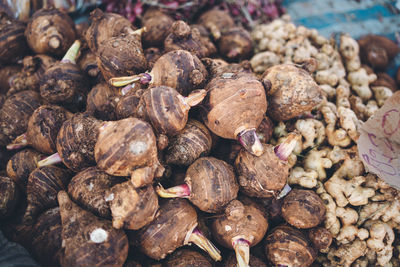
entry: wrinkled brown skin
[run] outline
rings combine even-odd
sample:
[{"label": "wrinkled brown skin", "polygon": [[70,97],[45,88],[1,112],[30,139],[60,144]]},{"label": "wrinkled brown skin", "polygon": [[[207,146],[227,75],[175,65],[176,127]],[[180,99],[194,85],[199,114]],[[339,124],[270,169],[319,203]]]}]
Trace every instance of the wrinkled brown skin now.
[{"label": "wrinkled brown skin", "polygon": [[155,63],[162,54],[160,50],[158,48],[154,47],[152,47],[145,49],[144,52],[148,66],[149,69],[151,69],[153,68]]},{"label": "wrinkled brown skin", "polygon": [[316,258],[317,255],[315,250],[312,247],[308,239],[298,230],[289,226],[282,225],[277,227],[269,234],[265,240],[265,253],[268,259],[274,266],[279,265],[283,265],[297,267],[306,267],[311,265]]},{"label": "wrinkled brown skin", "polygon": [[119,100],[117,93],[113,88],[106,83],[103,82],[96,85],[92,89],[87,96],[86,112],[90,115],[102,120],[115,120],[116,116],[115,109]]},{"label": "wrinkled brown skin", "polygon": [[142,23],[142,27],[146,27],[146,31],[142,37],[143,44],[146,46],[151,46],[160,47],[169,33],[172,25],[174,21],[170,16],[157,9],[150,8],[146,10],[143,16]]},{"label": "wrinkled brown skin", "polygon": [[233,250],[233,241],[235,237],[239,237],[248,241],[250,248],[260,242],[266,233],[268,228],[268,224],[267,215],[253,202],[249,199],[242,199],[242,201],[236,200],[231,201],[226,208],[224,214],[216,218],[212,221],[211,230],[214,238],[220,245]]},{"label": "wrinkled brown skin", "polygon": [[235,161],[235,167],[238,174],[238,179],[241,191],[247,195],[253,197],[265,198],[274,196],[276,197],[286,184],[289,171],[289,167],[287,161],[283,161],[275,154],[274,147],[268,144],[263,144],[264,152],[261,156],[258,157],[253,155],[245,149],[241,149]]},{"label": "wrinkled brown skin", "polygon": [[103,13],[100,9],[96,9],[90,13],[91,24],[85,33],[86,41],[88,45],[92,52],[96,54],[99,47],[102,42],[111,38],[118,36],[122,33],[127,33],[125,32],[132,30],[136,30],[132,24],[129,20],[118,14],[112,13]]},{"label": "wrinkled brown skin", "polygon": [[312,243],[314,248],[318,250],[324,249],[324,250],[330,247],[333,238],[331,233],[330,232],[330,231],[323,227],[316,227],[318,228],[313,228],[308,231],[308,237],[311,242]]},{"label": "wrinkled brown skin", "polygon": [[198,121],[194,120],[189,120],[185,126],[183,130],[174,137],[170,139],[168,148],[165,156],[167,164],[171,164],[187,166],[191,164],[197,159],[203,156],[207,156],[210,152],[212,144],[212,139],[211,134],[207,127]]},{"label": "wrinkled brown skin", "polygon": [[220,54],[225,58],[230,61],[236,61],[245,59],[249,59],[252,54],[253,50],[253,45],[251,37],[248,31],[243,28],[239,27],[235,27],[223,33],[221,37],[218,41],[218,46]]},{"label": "wrinkled brown skin", "polygon": [[272,197],[268,199],[261,199],[263,202],[263,200],[267,202],[265,203],[266,202],[263,203],[266,208],[268,215],[268,217],[271,221],[275,223],[279,223],[284,222],[284,218],[283,220],[282,215],[281,209],[282,211],[283,198],[277,199],[276,197]]},{"label": "wrinkled brown skin", "polygon": [[96,167],[90,167],[78,173],[73,177],[68,185],[68,193],[73,201],[77,203],[87,210],[98,216],[109,219],[111,217],[111,213],[109,205],[105,200],[106,192],[115,185],[124,181],[122,178],[109,175]]},{"label": "wrinkled brown skin", "polygon": [[56,144],[57,150],[65,166],[75,172],[77,172],[96,164],[94,156],[94,149],[97,139],[99,133],[98,128],[101,122],[86,114],[75,114],[72,118],[65,121],[59,131]]},{"label": "wrinkled brown skin", "polygon": [[38,218],[34,226],[34,233],[32,239],[33,254],[35,258],[41,265],[46,266],[52,266],[56,267],[61,266],[61,259],[63,254],[61,245],[62,243],[61,237],[62,227],[61,222],[60,211],[59,207],[54,207],[42,213]]},{"label": "wrinkled brown skin", "polygon": [[215,213],[222,212],[227,204],[231,201],[236,198],[239,188],[232,166],[221,160],[211,157],[202,157],[195,161],[187,170],[185,181],[191,189],[190,195],[188,198],[193,204],[201,210],[210,213]]},{"label": "wrinkled brown skin", "polygon": [[214,9],[203,13],[198,20],[197,23],[201,24],[207,28],[208,30],[212,35],[215,40],[218,40],[221,36],[221,34],[227,31],[235,26],[234,20],[233,19],[229,14],[228,12],[216,9]]},{"label": "wrinkled brown skin", "polygon": [[[63,259],[62,266],[74,266],[78,267],[91,266],[123,266],[128,254],[128,239],[125,233],[121,230],[113,228],[110,221],[97,217],[91,213],[82,209],[68,198],[66,191],[59,191],[58,196],[62,225],[62,241],[65,245],[64,255]],[[93,241],[91,235],[95,230],[101,230],[107,233],[107,237],[104,241],[97,243]]]},{"label": "wrinkled brown skin", "polygon": [[197,267],[213,267],[213,263],[206,257],[204,256],[200,253],[189,249],[184,248],[182,249],[177,250],[166,259],[163,266],[166,267],[186,267],[190,266]]},{"label": "wrinkled brown skin", "polygon": [[34,220],[39,213],[45,210],[57,205],[57,192],[61,190],[65,190],[68,183],[72,175],[70,171],[66,169],[62,169],[58,167],[52,166],[43,166],[45,167],[36,168],[29,176],[27,187],[27,199],[28,205],[25,217],[28,219]]},{"label": "wrinkled brown skin", "polygon": [[239,133],[246,129],[257,128],[261,122],[267,109],[267,102],[264,89],[262,85],[252,73],[245,71],[240,71],[236,72],[225,72],[218,75],[210,81],[205,89],[209,92],[203,102],[203,117],[205,125],[215,134],[221,137],[229,139],[237,139]]},{"label": "wrinkled brown skin", "polygon": [[10,96],[9,96],[4,103],[0,111],[0,145],[7,145],[18,136],[27,131],[28,121],[35,109],[37,109],[40,105],[41,100],[38,93],[33,91],[23,91]]},{"label": "wrinkled brown skin", "polygon": [[261,143],[263,143],[267,144],[271,138],[273,133],[274,127],[274,125],[272,121],[266,116],[264,116],[264,117],[258,128],[256,132],[259,139]]},{"label": "wrinkled brown skin", "polygon": [[[237,69],[237,71],[245,70],[241,64],[228,64],[225,60],[218,58],[217,59],[211,58],[204,58],[201,60],[204,65],[209,73],[210,77],[209,78],[211,79],[216,77],[220,74],[224,73],[225,72],[237,72],[230,69],[234,68],[232,69]],[[249,67],[247,70],[249,70],[250,66]]]},{"label": "wrinkled brown skin", "polygon": [[0,219],[3,220],[11,215],[14,211],[14,210],[18,203],[20,197],[20,193],[18,188],[16,184],[11,178],[3,176],[0,176]]},{"label": "wrinkled brown skin", "polygon": [[395,58],[395,57],[400,51],[400,49],[396,43],[389,39],[383,36],[369,34],[362,37],[357,41],[360,47],[360,55],[362,62],[367,64],[373,68],[378,69],[385,69],[391,60]]},{"label": "wrinkled brown skin", "polygon": [[22,69],[20,65],[8,65],[10,66],[6,66],[0,69],[0,92],[3,94],[7,93],[11,85],[12,81],[14,78],[21,70]]},{"label": "wrinkled brown skin", "polygon": [[147,61],[142,46],[140,34],[131,34],[127,33],[116,37],[112,37],[102,42],[98,48],[96,55],[97,64],[105,80],[115,77],[135,75],[145,71],[147,68]]},{"label": "wrinkled brown skin", "polygon": [[320,224],[324,219],[326,209],[324,204],[320,197],[312,190],[293,189],[289,194],[285,196],[282,206],[282,215],[287,222],[293,226],[297,228],[305,229],[314,227]]},{"label": "wrinkled brown skin", "polygon": [[184,96],[186,96],[195,89],[201,89],[205,84],[208,74],[203,64],[196,56],[185,50],[176,50],[164,54],[155,62],[151,72],[153,77],[151,84],[153,86],[168,86],[173,88]]},{"label": "wrinkled brown skin", "polygon": [[131,181],[136,188],[152,183],[154,176],[161,177],[162,175],[160,168],[162,168],[157,157],[157,149],[156,138],[152,130],[151,126],[147,123],[135,118],[129,118],[117,121],[110,121],[103,124],[95,148],[95,157],[98,167],[110,175],[121,176],[131,176]]},{"label": "wrinkled brown skin", "polygon": [[216,48],[211,41],[207,44],[202,37],[198,29],[192,28],[182,20],[178,20],[172,24],[171,33],[165,38],[164,43],[164,50],[167,52],[182,49],[190,52],[198,57],[199,59],[210,56],[216,52]]},{"label": "wrinkled brown skin", "polygon": [[[33,51],[38,54],[50,54],[58,56],[64,55],[65,53],[72,44],[76,38],[75,25],[71,18],[61,10],[53,8],[42,8],[34,13],[30,19],[26,28],[25,33],[28,44]],[[51,44],[55,40],[59,42],[56,44]]]},{"label": "wrinkled brown skin", "polygon": [[[250,254],[250,256],[249,267],[267,267],[267,266],[263,261],[256,257]],[[237,267],[237,261],[236,257],[234,253],[231,253],[224,262],[223,267]]]},{"label": "wrinkled brown skin", "polygon": [[75,24],[76,34],[77,32],[77,37],[82,40],[85,40],[85,35],[86,31],[89,27],[89,21],[86,20],[79,23],[80,24]]},{"label": "wrinkled brown skin", "polygon": [[93,78],[97,78],[100,72],[99,68],[98,68],[96,59],[96,55],[89,50],[86,50],[83,54],[83,55],[79,57],[78,64],[83,73],[84,73],[88,76],[92,77]]},{"label": "wrinkled brown skin", "polygon": [[63,108],[55,105],[43,105],[36,109],[32,115],[29,120],[26,134],[27,142],[34,148],[38,151],[47,154],[52,154],[56,152],[56,141],[57,135],[64,121],[72,117],[72,113],[69,112]]},{"label": "wrinkled brown skin", "polygon": [[0,43],[0,61],[1,65],[9,64],[26,55],[29,51],[28,47],[24,33],[26,27],[24,23],[15,20],[10,17],[4,12],[0,12],[0,36],[2,36]]},{"label": "wrinkled brown skin", "polygon": [[131,260],[127,260],[124,264],[123,267],[141,267],[143,266],[139,263],[135,261]]},{"label": "wrinkled brown skin", "polygon": [[158,260],[164,259],[167,255],[171,253],[176,249],[184,245],[185,238],[188,233],[194,229],[197,224],[197,217],[196,210],[191,206],[187,200],[181,199],[172,199],[163,203],[159,208],[157,217],[148,225],[137,232],[137,240],[142,252],[151,258]]},{"label": "wrinkled brown skin", "polygon": [[110,202],[110,206],[113,219],[113,227],[117,229],[124,228],[124,229],[137,230],[148,224],[154,219],[159,206],[158,205],[158,197],[152,185],[138,189],[135,189],[130,181],[125,182],[114,186],[106,193],[106,198],[113,198]]},{"label": "wrinkled brown skin", "polygon": [[125,95],[121,97],[120,97],[115,109],[115,112],[118,119],[122,119],[130,117],[137,117],[138,112],[137,111],[142,94],[143,96],[144,90],[140,88],[140,85],[136,84],[131,85],[139,88],[135,89],[134,89],[130,91]]},{"label": "wrinkled brown skin", "polygon": [[262,81],[265,87],[267,95],[269,106],[267,114],[270,118],[276,121],[285,121],[296,117],[306,112],[310,111],[323,100],[322,91],[309,73],[304,70],[288,64],[283,64],[271,67],[265,71],[262,77]]},{"label": "wrinkled brown skin", "polygon": [[382,72],[376,74],[377,76],[377,80],[373,82],[370,86],[372,87],[377,86],[383,86],[390,89],[393,93],[397,90],[397,87],[396,82],[389,74]]},{"label": "wrinkled brown skin", "polygon": [[30,149],[25,149],[18,152],[8,161],[7,166],[7,176],[14,180],[14,182],[18,185],[22,192],[26,192],[26,188],[28,181],[29,176],[32,171],[37,168],[37,162],[40,161],[43,156],[42,154],[34,150]]}]

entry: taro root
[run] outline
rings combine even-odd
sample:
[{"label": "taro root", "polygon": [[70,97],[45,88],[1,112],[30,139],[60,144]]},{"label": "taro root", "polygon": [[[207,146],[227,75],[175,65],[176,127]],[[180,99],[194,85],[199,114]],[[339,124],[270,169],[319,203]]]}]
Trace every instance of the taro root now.
[{"label": "taro root", "polygon": [[87,96],[86,112],[90,115],[94,116],[96,118],[103,120],[116,120],[116,115],[115,111],[119,98],[115,90],[106,83],[100,83],[94,86]]},{"label": "taro root", "polygon": [[196,227],[198,223],[196,210],[184,199],[172,199],[162,204],[159,209],[156,218],[149,224],[137,232],[137,240],[141,251],[148,256],[154,259],[159,260],[164,259],[168,254],[172,253],[175,249],[188,244],[193,243],[209,253],[212,258],[217,261],[222,260],[218,250]]},{"label": "taro root", "polygon": [[177,135],[180,131],[184,129],[188,119],[188,115],[190,108],[196,105],[202,101],[206,94],[206,90],[196,90],[192,92],[186,97],[184,97],[171,87],[165,86],[156,86],[158,87],[153,87],[145,91],[139,103],[138,112],[137,116],[147,121],[150,121],[155,130],[159,134],[163,134],[169,136]]},{"label": "taro root", "polygon": [[320,224],[324,219],[326,209],[324,204],[320,197],[312,190],[294,189],[284,198],[282,206],[282,215],[287,222],[293,226],[297,228],[305,229],[314,227]]},{"label": "taro root", "polygon": [[243,28],[239,27],[235,27],[230,29],[222,34],[218,41],[218,45],[219,51],[222,56],[226,58],[230,61],[241,60],[249,58],[251,55],[253,50],[253,46],[251,37],[248,31]]},{"label": "taro root", "polygon": [[159,162],[157,156],[157,149],[156,138],[152,130],[151,126],[147,123],[135,118],[128,118],[122,120],[105,122],[102,124],[97,142],[95,146],[95,157],[98,167],[110,175],[121,176],[130,176],[132,184],[137,188],[152,183],[154,177],[161,177],[164,171],[164,169]]},{"label": "taro root", "polygon": [[380,69],[385,69],[388,65],[391,60],[395,58],[400,51],[400,49],[396,43],[389,39],[383,36],[369,34],[362,37],[357,41],[360,47],[360,55],[362,62],[367,64],[373,68]]},{"label": "taro root", "polygon": [[111,213],[109,205],[106,201],[106,191],[115,185],[124,181],[122,178],[109,175],[96,167],[90,167],[78,173],[73,177],[68,185],[68,192],[72,200],[79,204],[84,208],[89,211],[98,216],[106,218],[111,218]]},{"label": "taro root", "polygon": [[297,143],[297,139],[301,136],[292,132],[283,143],[275,147],[269,144],[263,144],[264,153],[259,156],[255,156],[243,149],[239,153],[235,161],[235,167],[238,174],[238,180],[240,185],[240,189],[247,195],[253,197],[265,198],[270,197],[277,197],[286,184],[289,172],[289,166],[287,160],[291,154]]},{"label": "taro root", "polygon": [[7,145],[7,149],[18,149],[27,145],[29,145],[36,149],[36,150],[45,154],[51,154],[56,152],[56,140],[58,132],[62,125],[64,121],[71,117],[73,115],[63,108],[58,106],[52,105],[43,105],[36,109],[33,113],[28,122],[27,132],[17,137],[11,144]]},{"label": "taro root", "polygon": [[151,69],[153,68],[155,63],[158,59],[158,58],[162,56],[162,55],[161,51],[158,48],[152,47],[145,49],[144,52],[148,66],[149,69]]},{"label": "taro root", "polygon": [[233,18],[230,16],[228,12],[216,9],[213,9],[203,13],[200,17],[197,22],[198,23],[206,27],[211,34],[215,40],[217,40],[221,37],[222,33],[223,33],[234,27],[235,25]]},{"label": "taro root", "polygon": [[153,46],[158,47],[162,46],[164,40],[167,36],[174,21],[171,17],[160,10],[153,8],[148,8],[144,14],[142,20],[142,25],[146,28],[146,32],[143,34],[142,39],[144,45],[149,46]]},{"label": "taro root", "polygon": [[382,86],[388,88],[394,93],[397,89],[396,81],[388,74],[383,72],[379,73],[376,73],[377,77],[377,80],[376,80],[369,86],[373,87],[378,86]]},{"label": "taro root", "polygon": [[202,88],[207,78],[208,73],[200,60],[189,52],[184,50],[174,50],[163,55],[155,62],[151,72],[149,73],[144,73],[132,76],[113,78],[108,81],[114,86],[119,87],[135,82],[139,82],[143,84],[149,84],[149,86],[168,86],[176,90],[184,96],[186,96],[195,89]]},{"label": "taro root", "polygon": [[0,92],[3,94],[7,93],[15,76],[21,71],[21,66],[17,65],[8,65],[10,66],[6,66],[0,69]]},{"label": "taro root", "polygon": [[283,121],[291,119],[310,111],[321,102],[323,98],[322,91],[308,72],[293,65],[287,64],[282,64],[271,67],[265,71],[262,77],[262,81],[266,90],[269,106],[267,114],[269,117],[276,121]]},{"label": "taro root", "polygon": [[[263,261],[256,257],[250,254],[249,267],[267,267],[267,266]],[[235,254],[231,253],[224,262],[223,267],[237,267],[237,260]]]},{"label": "taro root", "polygon": [[10,96],[9,96],[5,101],[0,111],[0,145],[7,145],[18,136],[25,132],[27,128],[29,119],[32,114],[40,105],[40,97],[38,93],[33,91],[23,91]]},{"label": "taro root", "polygon": [[163,266],[166,267],[186,267],[190,266],[199,267],[212,267],[213,265],[211,261],[200,253],[196,251],[184,248],[182,249],[177,250],[166,259]]},{"label": "taro root", "polygon": [[211,149],[212,143],[212,139],[211,134],[207,128],[201,123],[195,120],[189,120],[185,126],[183,130],[169,140],[169,145],[165,156],[167,164],[171,164],[187,166],[191,164],[197,159],[203,156],[207,156]]},{"label": "taro root", "polygon": [[147,69],[147,63],[145,55],[143,51],[141,40],[141,36],[144,30],[144,28],[135,31],[129,30],[126,34],[122,34],[118,36],[109,38],[101,43],[96,52],[96,58],[97,64],[105,80],[109,80],[111,77],[134,75],[142,72]]},{"label": "taro root", "polygon": [[37,168],[37,164],[43,156],[42,154],[34,150],[30,149],[26,149],[16,153],[8,162],[7,165],[7,176],[11,178],[19,187],[23,192],[26,192],[26,188],[28,181],[29,176],[32,171]]},{"label": "taro root", "polygon": [[144,92],[144,90],[140,88],[141,84],[131,84],[133,85],[128,85],[128,92],[125,92],[124,87],[121,91],[122,97],[120,97],[115,109],[115,112],[118,119],[125,119],[123,118],[133,117],[137,116],[138,112],[137,110],[139,106],[140,99]]},{"label": "taro root", "polygon": [[215,134],[221,137],[229,139],[238,139],[241,144],[249,151],[253,154],[259,156],[262,154],[263,150],[262,146],[256,134],[256,130],[262,120],[267,108],[267,102],[263,85],[259,82],[254,74],[242,68],[242,66],[237,64],[230,64],[234,66],[226,65],[215,71],[219,73],[208,83],[206,89],[208,93],[202,105],[203,119],[206,126]]},{"label": "taro root", "polygon": [[275,266],[282,266],[305,267],[310,266],[316,258],[317,255],[316,252],[307,239],[300,231],[289,226],[282,225],[277,227],[269,234],[265,240],[265,253],[269,261]]},{"label": "taro root", "polygon": [[70,17],[67,14],[60,10],[55,8],[42,8],[34,13],[30,19],[25,32],[28,43],[31,49],[38,54],[53,54],[57,56],[63,55],[68,49],[74,41],[76,37],[74,23]]},{"label": "taro root", "polygon": [[250,248],[260,242],[266,233],[268,228],[268,221],[266,215],[255,203],[248,199],[242,199],[242,201],[236,200],[231,201],[226,208],[223,215],[214,219],[211,229],[214,237],[218,243],[227,248],[234,249],[236,254],[237,263],[239,267],[249,266],[250,254]]},{"label": "taro root", "polygon": [[62,245],[61,235],[62,229],[60,213],[59,207],[54,207],[42,213],[38,218],[34,226],[33,231],[32,244],[33,254],[40,264],[44,266],[61,266],[61,259],[63,254],[61,245]]},{"label": "taro root", "polygon": [[311,242],[312,243],[314,248],[318,250],[324,250],[330,247],[333,238],[331,232],[324,227],[316,227],[318,228],[313,228],[308,231],[308,237]]},{"label": "taro root", "polygon": [[140,188],[135,188],[129,180],[125,182],[114,186],[106,194],[105,198],[110,204],[111,211],[113,219],[113,227],[117,229],[123,228],[126,229],[137,230],[148,224],[155,218],[158,207],[158,198],[152,185]]},{"label": "taro root", "polygon": [[0,12],[0,36],[2,37],[0,43],[0,61],[1,65],[8,64],[14,62],[19,58],[24,56],[29,51],[24,33],[25,29],[25,24],[19,21],[15,20],[10,17],[4,12]]},{"label": "taro root", "polygon": [[204,37],[201,37],[199,30],[196,28],[192,28],[182,20],[178,20],[172,24],[171,33],[165,38],[164,43],[164,50],[167,52],[182,49],[190,52],[195,55],[200,59],[211,55],[216,52],[216,48],[211,41],[205,43]]},{"label": "taro root", "polygon": [[88,76],[92,78],[97,78],[100,72],[99,68],[98,67],[96,59],[96,55],[89,50],[86,50],[83,54],[83,55],[79,57],[78,63],[79,67],[82,71],[84,73]]},{"label": "taro root", "polygon": [[28,205],[25,216],[27,220],[32,220],[42,211],[57,205],[57,192],[65,189],[71,177],[70,171],[53,166],[46,166],[44,167],[38,168],[31,172],[28,180],[27,187],[27,199]]},{"label": "taro root", "polygon": [[84,97],[84,96],[88,89],[88,84],[87,79],[76,64],[76,60],[81,44],[77,39],[69,49],[61,61],[53,65],[45,71],[40,86],[40,93],[43,99],[54,104],[74,104],[78,97]]},{"label": "taro root", "polygon": [[203,157],[196,160],[187,170],[184,184],[167,189],[163,189],[160,185],[157,189],[157,193],[162,197],[168,198],[175,197],[182,197],[187,198],[197,207],[201,210],[206,212],[213,213],[222,212],[227,204],[232,200],[236,198],[239,189],[234,172],[232,167],[223,161],[212,157]]},{"label": "taro root", "polygon": [[73,115],[73,117],[65,121],[58,132],[56,143],[57,153],[54,154],[38,162],[38,166],[44,166],[62,162],[66,166],[73,171],[76,172],[80,171],[88,167],[95,165],[94,154],[94,147],[97,139],[100,122],[94,118],[85,114],[78,113]]},{"label": "taro root", "polygon": [[62,266],[117,266],[122,267],[128,255],[128,239],[123,230],[119,230],[112,227],[111,222],[107,220],[99,218],[89,212],[82,209],[79,206],[72,202],[65,191],[59,191],[58,196],[62,225],[62,240],[64,251],[64,255],[62,261]]},{"label": "taro root", "polygon": [[15,208],[17,205],[20,196],[19,189],[18,189],[16,184],[11,178],[3,176],[0,176],[0,193],[1,191],[0,198],[0,219],[3,220],[8,217],[13,213]]},{"label": "taro root", "polygon": [[266,116],[264,116],[264,117],[256,131],[256,133],[261,143],[263,143],[267,144],[271,138],[274,130],[274,125],[272,121]]}]

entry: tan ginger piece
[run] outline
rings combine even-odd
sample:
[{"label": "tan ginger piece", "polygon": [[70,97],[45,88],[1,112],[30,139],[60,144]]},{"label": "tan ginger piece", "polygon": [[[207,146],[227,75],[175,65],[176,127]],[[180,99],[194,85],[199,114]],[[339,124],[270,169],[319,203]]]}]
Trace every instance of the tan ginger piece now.
[{"label": "tan ginger piece", "polygon": [[372,188],[376,191],[376,195],[369,200],[376,201],[392,201],[399,197],[399,191],[389,185],[383,180],[379,178],[379,177],[372,173],[369,173],[365,176],[366,178],[365,186]]},{"label": "tan ginger piece", "polygon": [[361,122],[354,113],[355,112],[348,108],[340,107],[338,109],[338,115],[340,120],[340,124],[343,129],[345,130],[352,140],[356,142],[359,138],[359,134],[358,129],[361,128]]},{"label": "tan ginger piece", "polygon": [[376,263],[380,266],[386,266],[390,261],[393,255],[393,248],[392,244],[395,239],[395,234],[392,228],[386,223],[380,221],[376,221],[370,220],[372,221],[368,221],[363,225],[370,231],[370,238],[366,241],[368,247],[372,250],[376,252]]},{"label": "tan ginger piece", "polygon": [[400,199],[396,199],[394,201],[376,202],[371,202],[367,205],[363,206],[359,214],[359,219],[357,224],[362,225],[365,221],[370,220],[380,220],[383,222],[387,222],[391,221],[396,224],[400,224]]},{"label": "tan ginger piece", "polygon": [[299,185],[306,188],[312,188],[316,187],[317,183],[318,174],[316,171],[312,170],[305,171],[302,167],[297,166],[291,170],[289,175],[288,178],[288,184],[291,185]]},{"label": "tan ginger piece", "polygon": [[330,99],[334,98],[336,95],[336,88],[333,87],[327,84],[321,84],[320,87],[324,93],[325,93],[327,98]]},{"label": "tan ginger piece", "polygon": [[312,170],[316,171],[318,175],[318,179],[322,181],[326,179],[327,175],[325,169],[328,169],[332,167],[332,162],[327,156],[330,151],[331,150],[327,147],[324,148],[320,150],[314,149],[309,151],[305,157],[304,162],[304,168],[307,170]]},{"label": "tan ginger piece", "polygon": [[296,121],[295,127],[300,133],[303,137],[304,140],[302,144],[302,148],[303,150],[310,147],[314,147],[320,144],[324,141],[326,136],[325,132],[325,128],[323,124],[319,121],[315,119],[301,119]]},{"label": "tan ginger piece", "polygon": [[327,125],[326,125],[325,129],[327,138],[330,145],[335,146],[346,147],[350,145],[351,141],[350,137],[348,136],[346,131],[342,128],[336,129],[337,114],[337,110],[336,106],[332,103],[331,102],[327,102],[326,104],[321,107],[321,112]]},{"label": "tan ginger piece", "polygon": [[352,94],[349,98],[350,104],[351,104],[351,108],[360,120],[365,121],[375,113],[379,108],[377,102],[374,100],[369,100],[366,105],[363,103],[361,98],[357,96],[353,95]]},{"label": "tan ginger piece", "polygon": [[358,69],[360,70],[349,72],[347,77],[349,82],[350,82],[352,90],[354,90],[357,94],[357,95],[363,99],[363,101],[369,100],[372,96],[372,92],[370,88],[369,89],[369,84],[373,82],[378,78],[375,74],[367,74],[366,70],[363,68]]},{"label": "tan ginger piece", "polygon": [[361,64],[359,54],[359,46],[356,40],[352,38],[347,34],[343,34],[340,38],[340,52],[345,61],[347,71],[351,72],[352,71],[356,71],[361,68]]},{"label": "tan ginger piece", "polygon": [[348,244],[354,241],[357,236],[361,240],[366,240],[369,236],[369,231],[363,228],[359,228],[355,225],[358,219],[358,212],[353,209],[349,207],[343,208],[339,206],[336,210],[336,214],[338,218],[340,218],[342,225],[339,234],[336,238],[336,244]]},{"label": "tan ginger piece", "polygon": [[321,182],[318,182],[317,186],[317,190],[316,192],[320,197],[322,199],[326,209],[324,224],[325,228],[330,231],[333,237],[335,237],[339,234],[340,228],[340,224],[339,220],[336,215],[336,212],[337,206],[334,200],[331,195],[328,194],[324,188]]},{"label": "tan ginger piece", "polygon": [[336,105],[337,107],[341,107],[350,108],[349,95],[350,97],[350,89],[349,85],[345,84],[340,84],[336,89]]},{"label": "tan ginger piece", "polygon": [[327,256],[328,258],[331,262],[329,266],[335,266],[350,267],[354,261],[361,257],[365,255],[367,251],[367,246],[365,241],[362,241],[358,239],[355,240],[355,241],[349,244],[342,245],[337,248],[333,248],[329,251]]},{"label": "tan ginger piece", "polygon": [[273,52],[269,51],[265,51],[254,55],[251,59],[250,62],[252,68],[254,72],[262,74],[265,70],[272,66],[280,64],[280,57],[276,54]]},{"label": "tan ginger piece", "polygon": [[387,99],[393,95],[393,93],[390,88],[383,86],[373,86],[371,88],[374,94],[374,96],[376,100],[379,107],[383,106],[383,105]]}]

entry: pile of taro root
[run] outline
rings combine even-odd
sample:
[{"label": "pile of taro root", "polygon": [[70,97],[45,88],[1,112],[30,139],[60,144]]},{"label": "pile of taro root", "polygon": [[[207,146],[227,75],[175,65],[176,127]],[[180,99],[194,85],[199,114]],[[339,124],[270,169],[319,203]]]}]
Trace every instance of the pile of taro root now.
[{"label": "pile of taro root", "polygon": [[141,28],[136,28],[123,16],[95,9],[91,14],[88,24],[75,25],[68,15],[56,9],[48,8],[37,11],[25,25],[0,13],[0,172],[0,227],[8,239],[23,245],[42,266],[350,266],[399,266],[400,202],[398,192],[372,173],[366,173],[357,151],[356,143],[362,123],[372,116],[396,90],[396,82],[382,71],[400,50],[396,44],[385,38],[369,35],[357,41],[344,33],[338,42],[320,36],[317,31],[294,25],[286,14],[268,24],[256,25],[251,33],[236,25],[228,13],[214,9],[205,12],[189,25],[183,21],[176,21],[159,9],[147,9],[141,19]]}]

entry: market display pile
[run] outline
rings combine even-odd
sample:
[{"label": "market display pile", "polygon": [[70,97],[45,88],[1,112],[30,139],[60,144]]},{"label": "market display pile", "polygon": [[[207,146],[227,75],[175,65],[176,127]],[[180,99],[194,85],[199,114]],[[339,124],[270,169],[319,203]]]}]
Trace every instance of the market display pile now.
[{"label": "market display pile", "polygon": [[215,9],[206,11],[195,21],[176,20],[160,9],[148,8],[143,15],[139,29],[121,15],[95,10],[91,13],[90,24],[75,25],[66,13],[52,7],[36,11],[26,25],[0,13],[0,108],[0,155],[2,159],[0,183],[0,210],[1,228],[8,238],[23,245],[42,266],[357,266],[400,266],[400,201],[398,191],[373,174],[365,171],[356,146],[361,125],[378,110],[397,89],[396,82],[382,71],[400,50],[394,42],[375,36],[368,36],[358,41],[343,33],[339,42],[320,36],[316,30],[294,25],[287,14],[267,24],[256,25],[251,32],[237,25],[228,12]]}]

